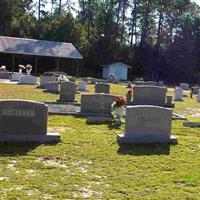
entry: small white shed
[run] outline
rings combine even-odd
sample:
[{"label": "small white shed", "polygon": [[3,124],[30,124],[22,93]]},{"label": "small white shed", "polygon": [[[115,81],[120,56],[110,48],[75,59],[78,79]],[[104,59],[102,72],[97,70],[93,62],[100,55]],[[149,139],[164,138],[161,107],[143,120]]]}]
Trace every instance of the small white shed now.
[{"label": "small white shed", "polygon": [[128,69],[132,68],[130,67],[132,66],[129,66],[121,62],[116,62],[118,63],[114,63],[109,65],[103,65],[103,78],[106,79],[108,78],[109,74],[113,74],[120,80],[127,80],[128,76]]}]

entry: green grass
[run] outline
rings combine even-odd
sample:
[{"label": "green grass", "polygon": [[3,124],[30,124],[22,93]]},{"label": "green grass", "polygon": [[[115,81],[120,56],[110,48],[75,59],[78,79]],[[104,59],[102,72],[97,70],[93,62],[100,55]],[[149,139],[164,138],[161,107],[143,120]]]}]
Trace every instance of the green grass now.
[{"label": "green grass", "polygon": [[[55,145],[2,144],[0,144],[0,199],[5,200],[25,199],[29,200],[48,199],[58,200],[67,199],[156,199],[181,199],[200,199],[200,128],[191,128],[182,126],[182,121],[173,121],[172,134],[178,137],[179,145],[150,145],[152,146],[141,145],[130,148],[120,148],[116,141],[117,133],[124,133],[124,125],[115,129],[106,124],[102,125],[87,125],[85,118],[78,118],[70,116],[56,116],[49,116],[48,127],[50,131],[57,131],[61,133],[62,142]],[[0,99],[12,98],[21,99],[27,99],[39,101],[55,101],[59,95],[46,94],[32,86],[17,86],[2,84],[0,86]],[[180,115],[184,113],[186,107],[200,108],[194,99],[185,98],[187,99],[178,105],[175,109]],[[112,86],[111,93],[122,95],[126,93],[126,89],[120,86]],[[89,88],[91,93],[94,89],[92,84]],[[191,118],[191,120],[198,121],[200,118]],[[81,96],[77,95],[77,100]]]}]

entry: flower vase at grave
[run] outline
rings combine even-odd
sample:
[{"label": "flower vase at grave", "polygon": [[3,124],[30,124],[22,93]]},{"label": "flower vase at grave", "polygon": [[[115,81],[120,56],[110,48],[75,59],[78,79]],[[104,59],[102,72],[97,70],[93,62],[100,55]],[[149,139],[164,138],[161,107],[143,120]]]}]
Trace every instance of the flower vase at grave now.
[{"label": "flower vase at grave", "polygon": [[19,74],[22,74],[22,69],[19,69]]},{"label": "flower vase at grave", "polygon": [[126,96],[127,104],[130,104],[132,100],[132,93],[127,93]]},{"label": "flower vase at grave", "polygon": [[115,113],[120,122],[125,122],[122,120],[124,115],[125,115],[125,107],[123,106],[119,106],[121,107],[116,107],[115,109]]}]

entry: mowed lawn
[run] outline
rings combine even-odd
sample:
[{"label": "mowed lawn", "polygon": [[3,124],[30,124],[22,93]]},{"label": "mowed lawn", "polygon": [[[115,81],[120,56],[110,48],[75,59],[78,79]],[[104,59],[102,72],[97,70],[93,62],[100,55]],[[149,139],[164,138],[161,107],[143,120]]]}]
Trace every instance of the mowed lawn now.
[{"label": "mowed lawn", "polygon": [[[50,115],[48,123],[48,129],[52,132],[59,132],[61,135],[62,142],[54,145],[20,144],[0,144],[0,199],[5,200],[9,199],[12,200],[27,200],[50,199],[54,200],[65,199],[164,199],[200,199],[200,128],[189,128],[182,126],[183,121],[173,121],[172,134],[177,136],[179,143],[178,145],[140,145],[129,148],[120,148],[117,143],[116,137],[118,133],[124,133],[124,124],[118,129],[107,124],[101,125],[87,125],[85,118],[80,118],[69,116],[62,116]],[[55,102],[59,97],[59,95],[45,93],[40,89],[36,89],[35,86],[24,86],[4,84],[0,84],[0,99],[24,99],[45,102]],[[185,92],[185,101],[176,103],[175,112],[187,116],[191,120],[200,122],[200,118],[194,118],[195,114],[200,112],[200,104],[196,103],[196,97],[192,99],[189,98],[189,93]],[[111,93],[115,95],[126,95],[126,88],[122,86],[111,85]],[[94,92],[94,86],[89,84],[88,89],[90,92]],[[80,102],[80,93],[76,97]],[[169,94],[173,94],[173,90],[169,90]]]}]

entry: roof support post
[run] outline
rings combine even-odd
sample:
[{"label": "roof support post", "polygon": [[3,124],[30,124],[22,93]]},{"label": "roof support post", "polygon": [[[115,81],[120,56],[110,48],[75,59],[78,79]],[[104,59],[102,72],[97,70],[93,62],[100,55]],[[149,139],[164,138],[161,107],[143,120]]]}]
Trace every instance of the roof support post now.
[{"label": "roof support post", "polygon": [[59,63],[60,59],[58,58],[57,57],[56,64],[56,70],[59,71]]},{"label": "roof support post", "polygon": [[37,71],[38,65],[38,57],[36,55],[35,60],[35,74],[36,74],[38,70]]},{"label": "roof support post", "polygon": [[15,55],[12,55],[12,72],[14,72],[15,60]]}]

